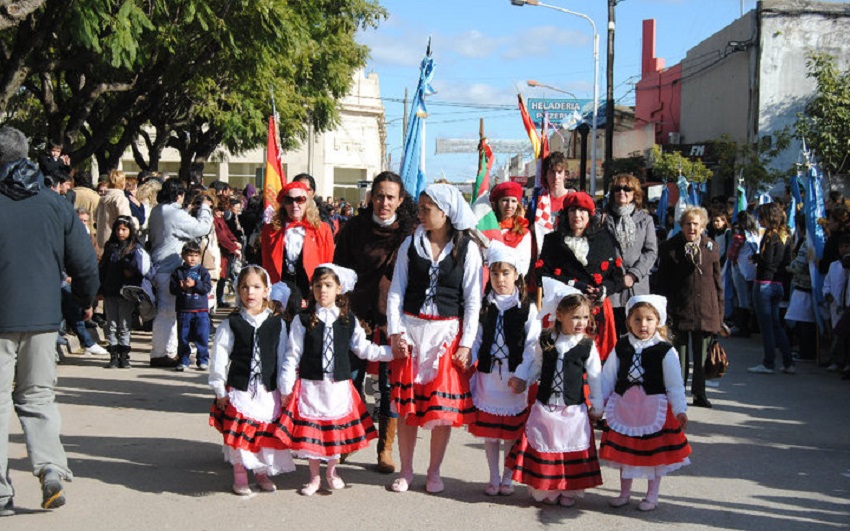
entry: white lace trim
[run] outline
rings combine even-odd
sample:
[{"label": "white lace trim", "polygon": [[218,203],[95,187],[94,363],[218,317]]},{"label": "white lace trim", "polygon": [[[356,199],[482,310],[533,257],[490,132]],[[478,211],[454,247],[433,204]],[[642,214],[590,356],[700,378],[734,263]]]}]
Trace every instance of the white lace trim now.
[{"label": "white lace trim", "polygon": [[588,240],[584,237],[564,236],[564,242],[566,245],[573,253],[577,259],[583,266],[588,266],[587,257],[589,250],[589,245]]},{"label": "white lace trim", "polygon": [[662,429],[666,419],[668,405],[666,395],[655,395],[657,398],[657,408],[652,422],[646,425],[640,426],[632,426],[623,423],[616,412],[617,403],[624,397],[614,393],[609,399],[604,408],[605,414],[609,427],[616,432],[633,437],[637,437],[647,435],[658,432]]},{"label": "white lace trim", "polygon": [[643,467],[626,465],[606,460],[600,460],[604,465],[613,467],[622,471],[622,478],[627,479],[644,479],[651,480],[660,478],[683,467],[691,464],[690,459],[686,457],[681,461],[676,463],[651,467],[652,466]]}]

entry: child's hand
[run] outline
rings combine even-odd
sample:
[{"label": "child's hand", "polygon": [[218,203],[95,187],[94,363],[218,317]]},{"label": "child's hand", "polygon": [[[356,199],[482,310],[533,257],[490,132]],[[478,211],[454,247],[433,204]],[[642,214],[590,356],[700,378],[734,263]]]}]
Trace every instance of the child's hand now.
[{"label": "child's hand", "polygon": [[471,353],[469,347],[459,347],[455,353],[453,357],[454,363],[459,367],[465,370],[469,368],[471,360]]},{"label": "child's hand", "polygon": [[291,399],[292,394],[291,393],[285,394],[281,393],[281,407],[287,407]]},{"label": "child's hand", "polygon": [[825,301],[830,304],[833,303],[834,299],[833,295],[831,294],[827,294],[825,297]]},{"label": "child's hand", "polygon": [[521,394],[526,390],[527,386],[526,382],[523,380],[514,376],[509,379],[508,384],[509,388],[516,394]]},{"label": "child's hand", "polygon": [[185,287],[188,288],[194,287],[196,284],[195,280],[190,278],[189,278],[185,280]]},{"label": "child's hand", "polygon": [[392,350],[393,358],[394,360],[403,359],[409,357],[409,351],[406,342],[402,342],[399,349],[395,350]]},{"label": "child's hand", "polygon": [[230,397],[226,396],[225,397],[217,398],[215,400],[216,407],[220,410],[224,411],[229,404],[229,398]]},{"label": "child's hand", "polygon": [[681,413],[677,415],[676,414],[676,418],[680,424],[682,431],[685,431],[688,423],[688,418],[686,414],[687,413]]},{"label": "child's hand", "polygon": [[595,423],[602,419],[603,413],[598,410],[594,407],[591,407],[588,411],[588,416],[591,422]]}]

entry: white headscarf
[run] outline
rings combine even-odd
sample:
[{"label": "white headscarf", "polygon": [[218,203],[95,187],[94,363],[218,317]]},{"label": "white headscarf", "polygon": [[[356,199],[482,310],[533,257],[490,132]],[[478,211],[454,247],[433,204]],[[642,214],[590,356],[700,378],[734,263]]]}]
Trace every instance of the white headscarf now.
[{"label": "white headscarf", "polygon": [[284,282],[276,282],[271,288],[270,300],[279,302],[285,309],[287,305],[291,292],[289,286]]},{"label": "white headscarf", "polygon": [[518,272],[523,273],[520,266],[521,258],[516,249],[509,246],[498,240],[492,240],[486,252],[486,261],[488,266],[491,266],[495,263],[501,262],[512,265]]},{"label": "white headscarf", "polygon": [[350,292],[357,283],[358,277],[355,271],[332,263],[324,263],[316,267],[319,268],[327,268],[333,270],[339,279],[343,294]]},{"label": "white headscarf", "polygon": [[455,186],[447,184],[440,183],[438,184],[432,184],[426,187],[423,193],[427,194],[440,210],[446,214],[452,225],[457,230],[464,230],[471,229],[477,226],[477,218],[459,190]]},{"label": "white headscarf", "polygon": [[577,294],[582,295],[581,291],[573,287],[552,278],[544,276],[542,280],[543,296],[539,317],[544,320],[547,315],[551,316],[550,320],[554,321],[557,308],[560,302],[564,297]]},{"label": "white headscarf", "polygon": [[651,295],[639,295],[631,297],[626,304],[626,315],[628,315],[632,308],[638,303],[647,303],[656,309],[659,314],[660,326],[666,326],[667,314],[666,308],[667,304],[667,299],[662,296],[649,294]]}]

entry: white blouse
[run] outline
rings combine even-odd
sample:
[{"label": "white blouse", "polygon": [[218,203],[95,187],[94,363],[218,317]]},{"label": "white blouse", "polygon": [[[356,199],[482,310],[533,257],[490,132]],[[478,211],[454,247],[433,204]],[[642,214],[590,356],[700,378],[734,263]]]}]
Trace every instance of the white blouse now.
[{"label": "white blouse", "polygon": [[[446,245],[436,259],[431,256],[430,242],[425,231],[420,225],[413,234],[404,240],[398,252],[392,281],[387,300],[388,335],[405,333],[405,328],[402,320],[403,310],[403,301],[408,282],[409,264],[408,254],[410,245],[414,245],[415,252],[421,257],[430,261],[433,267],[437,265],[454,249],[451,241]],[[483,263],[479,249],[474,242],[470,242],[462,264],[464,268],[462,285],[464,300],[463,325],[461,338],[459,346],[472,348],[478,328],[478,321],[481,304],[481,279]],[[440,316],[435,302],[426,301],[420,310],[421,315]]]},{"label": "white blouse", "polygon": [[[600,377],[602,366],[595,343],[592,343],[591,352],[584,366],[590,393],[589,399],[595,408],[602,410],[602,389],[600,385]],[[528,365],[524,364],[519,367],[515,373],[516,377],[523,379],[530,385],[540,379],[542,367],[543,354],[538,341],[535,346],[535,355],[532,363]],[[587,337],[583,334],[567,335],[560,334],[555,342],[555,348],[559,355],[556,364],[556,371],[562,371],[564,354],[576,346],[583,339]],[[550,399],[550,405],[564,406],[563,397],[554,394]]]}]

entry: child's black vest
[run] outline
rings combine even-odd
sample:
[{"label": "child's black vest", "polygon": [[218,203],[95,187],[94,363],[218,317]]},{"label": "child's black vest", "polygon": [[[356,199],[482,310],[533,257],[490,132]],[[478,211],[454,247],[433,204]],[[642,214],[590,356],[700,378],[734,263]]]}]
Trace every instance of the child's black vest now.
[{"label": "child's black vest", "polygon": [[[563,378],[561,394],[565,405],[578,405],[585,402],[584,381],[585,364],[592,350],[593,344],[592,339],[582,339],[578,344],[563,355]],[[543,359],[537,400],[546,406],[553,392],[554,380],[557,367],[558,353],[552,340],[548,336],[548,332],[543,332],[540,343],[543,351]]]},{"label": "child's black vest", "polygon": [[259,343],[261,363],[261,381],[269,392],[277,389],[277,375],[279,368],[277,364],[277,350],[283,322],[279,317],[270,316],[256,329],[238,313],[232,313],[227,319],[234,336],[234,344],[230,356],[230,363],[226,385],[247,392],[250,377],[251,361],[253,356],[255,336]]},{"label": "child's black vest", "polygon": [[[525,341],[525,326],[529,313],[529,303],[524,303],[504,311],[503,322],[504,340],[509,352],[508,363],[509,371],[513,373],[521,363]],[[496,335],[496,324],[499,312],[498,307],[494,304],[487,304],[480,322],[483,330],[483,338],[478,354],[478,364],[477,368],[478,372],[490,373],[492,369],[492,361],[491,349]]]},{"label": "child's black vest", "polygon": [[[301,360],[299,366],[299,374],[301,378],[309,380],[323,380],[324,376],[323,363],[324,363],[323,346],[325,323],[319,320],[315,327],[310,328],[310,322],[313,317],[306,312],[298,315],[305,330],[304,342]],[[344,324],[342,319],[337,319],[333,324],[334,360],[333,377],[335,381],[351,380],[351,367],[349,359],[349,350],[350,342],[354,332],[355,324],[354,316],[350,312]]]},{"label": "child's black vest", "polygon": [[[464,307],[463,278],[464,272],[464,260],[470,240],[465,236],[460,239],[456,254],[458,258],[457,262],[452,256],[453,252],[448,254],[439,264],[439,272],[436,290],[436,303],[440,317],[458,317],[462,315]],[[426,299],[426,293],[430,284],[430,275],[431,261],[420,256],[415,250],[415,242],[411,241],[408,253],[409,266],[408,271],[408,281],[406,289],[403,308],[404,312],[414,315],[418,315]]]},{"label": "child's black vest", "polygon": [[641,365],[644,371],[642,384],[630,382],[628,378],[628,374],[631,367],[633,357],[636,351],[629,341],[627,337],[623,337],[617,342],[615,351],[619,361],[619,366],[615,388],[615,392],[621,395],[629,388],[635,385],[642,385],[647,395],[662,394],[666,392],[663,375],[663,359],[672,347],[669,343],[661,342],[645,349],[641,353]]}]

